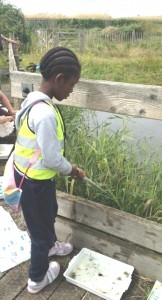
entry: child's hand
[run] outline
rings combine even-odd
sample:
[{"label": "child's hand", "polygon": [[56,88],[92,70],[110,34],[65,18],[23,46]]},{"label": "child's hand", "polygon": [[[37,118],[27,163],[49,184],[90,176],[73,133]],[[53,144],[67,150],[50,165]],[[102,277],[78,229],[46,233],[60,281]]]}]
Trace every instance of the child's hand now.
[{"label": "child's hand", "polygon": [[7,112],[11,115],[9,116],[12,116],[13,121],[15,118],[16,112],[18,111],[14,110],[10,110]]},{"label": "child's hand", "polygon": [[81,168],[77,168],[78,173],[77,178],[78,179],[84,180],[83,179],[85,175],[84,172]]},{"label": "child's hand", "polygon": [[4,123],[13,121],[13,117],[11,116],[6,116],[2,115],[4,116],[0,116],[0,124],[4,124]]},{"label": "child's hand", "polygon": [[85,175],[84,176],[84,172],[80,167],[79,169],[76,165],[72,165],[72,170],[70,174],[73,179],[81,179],[82,180]]}]

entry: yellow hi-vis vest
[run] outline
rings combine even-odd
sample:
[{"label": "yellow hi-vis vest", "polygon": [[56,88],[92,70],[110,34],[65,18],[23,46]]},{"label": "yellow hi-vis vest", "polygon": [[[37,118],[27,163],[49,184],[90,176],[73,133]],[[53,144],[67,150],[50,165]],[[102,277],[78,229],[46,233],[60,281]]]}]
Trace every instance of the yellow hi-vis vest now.
[{"label": "yellow hi-vis vest", "polygon": [[[28,120],[29,114],[28,112],[24,119],[21,127],[18,133],[17,139],[15,144],[14,155],[14,164],[17,170],[21,172],[21,173],[25,173],[26,170],[29,164],[29,161],[38,147],[38,146],[35,133],[30,129],[28,125]],[[46,168],[43,164],[43,159],[41,154],[40,154],[36,161],[29,169],[26,175],[28,178],[32,179],[41,180],[50,179],[54,177],[58,172],[55,170]],[[61,152],[63,155],[64,151],[64,125],[62,117],[58,109],[55,105],[53,105],[47,101],[42,101],[48,104],[54,112],[57,120],[57,137],[60,142],[61,146]]]}]

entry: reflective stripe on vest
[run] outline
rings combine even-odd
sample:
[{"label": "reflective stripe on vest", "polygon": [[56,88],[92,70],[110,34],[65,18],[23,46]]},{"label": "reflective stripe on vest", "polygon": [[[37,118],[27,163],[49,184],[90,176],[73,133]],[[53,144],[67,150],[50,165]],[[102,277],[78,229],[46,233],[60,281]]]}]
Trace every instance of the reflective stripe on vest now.
[{"label": "reflective stripe on vest", "polygon": [[[18,133],[17,139],[15,144],[14,157],[14,163],[16,167],[21,173],[25,173],[26,168],[29,164],[29,159],[31,158],[38,147],[38,146],[35,133],[29,128],[28,123],[28,121],[29,111],[23,121],[22,125]],[[40,154],[36,162],[29,169],[27,173],[27,177],[40,180],[53,178],[57,173],[57,171],[53,169],[47,169],[43,164],[43,160],[41,154]],[[60,113],[58,109],[55,105],[53,105],[47,101],[42,101],[44,102],[51,107],[51,108],[54,112],[56,116],[57,122],[57,137],[60,142],[61,147],[61,151],[60,151],[63,155],[64,149],[64,124]]]}]

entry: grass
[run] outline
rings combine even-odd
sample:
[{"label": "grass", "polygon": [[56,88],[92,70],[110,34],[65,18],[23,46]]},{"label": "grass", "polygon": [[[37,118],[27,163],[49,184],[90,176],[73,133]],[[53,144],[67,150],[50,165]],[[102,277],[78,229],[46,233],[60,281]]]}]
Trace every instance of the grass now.
[{"label": "grass", "polygon": [[[112,43],[109,45],[100,45],[90,48],[86,50],[85,54],[78,54],[78,56],[82,66],[82,72],[81,77],[87,79],[102,80],[132,83],[144,84],[153,85],[162,85],[162,75],[161,71],[162,67],[162,40],[154,42],[153,41],[145,42],[138,42],[133,45],[130,43],[126,43],[120,44],[116,43]],[[21,55],[22,61],[22,67],[26,68],[31,61],[36,64],[40,62],[40,59],[47,50],[42,48],[33,49],[34,53]]]},{"label": "grass", "polygon": [[137,41],[135,44],[127,43],[120,44],[116,43],[110,43],[110,45],[102,45],[96,46],[93,52],[89,51],[87,54],[80,56],[80,60],[82,65],[82,78],[89,78],[99,80],[104,80],[120,82],[134,83],[143,84],[158,85],[162,85],[162,76],[161,72],[162,60],[162,55],[161,48],[162,40],[159,40],[158,43],[153,41],[145,42],[144,41],[140,42]]},{"label": "grass", "polygon": [[[110,132],[109,127],[111,120],[108,120],[99,127],[96,116],[93,116],[92,127],[85,120],[85,116],[86,112],[75,108],[61,107],[61,110],[67,125],[67,139],[66,156],[72,163],[76,163],[85,170],[86,176],[99,185],[105,191],[103,193],[84,182],[79,182],[60,176],[58,182],[58,188],[63,191],[73,194],[125,211],[154,221],[161,222],[162,203],[161,202],[162,189],[161,185],[162,167],[162,162],[160,159],[156,161],[150,159],[150,150],[146,142],[139,144],[135,147],[129,143],[129,133],[126,127],[120,131]],[[140,152],[141,159],[137,158]],[[157,151],[156,157],[159,155]]]},{"label": "grass", "polygon": [[4,50],[2,51],[0,51],[0,71],[1,69],[4,70],[4,73],[0,73],[0,84],[9,83],[10,80],[9,79],[8,64],[8,59],[7,54],[8,54],[6,46],[4,46]]}]

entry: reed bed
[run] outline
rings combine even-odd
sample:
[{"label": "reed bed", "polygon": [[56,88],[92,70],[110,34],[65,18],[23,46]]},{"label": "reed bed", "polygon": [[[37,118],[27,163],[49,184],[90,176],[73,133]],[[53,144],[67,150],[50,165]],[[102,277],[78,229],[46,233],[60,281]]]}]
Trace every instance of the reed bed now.
[{"label": "reed bed", "polygon": [[[75,181],[68,177],[59,176],[57,180],[57,188],[62,191],[82,197],[86,199],[90,199],[96,202],[122,210],[154,221],[161,222],[162,206],[161,200],[162,192],[161,178],[162,176],[162,162],[160,159],[151,159],[149,146],[144,141],[135,145],[127,142],[129,139],[129,132],[126,126],[114,132],[108,129],[111,122],[110,118],[101,125],[99,125],[95,113],[93,113],[93,121],[90,125],[87,121],[87,111],[62,106],[61,110],[67,125],[66,156],[72,163],[76,163],[85,170],[86,176],[99,185],[105,191],[102,193],[95,188],[81,181]],[[156,154],[156,158],[158,158],[158,153],[155,149]]]}]

